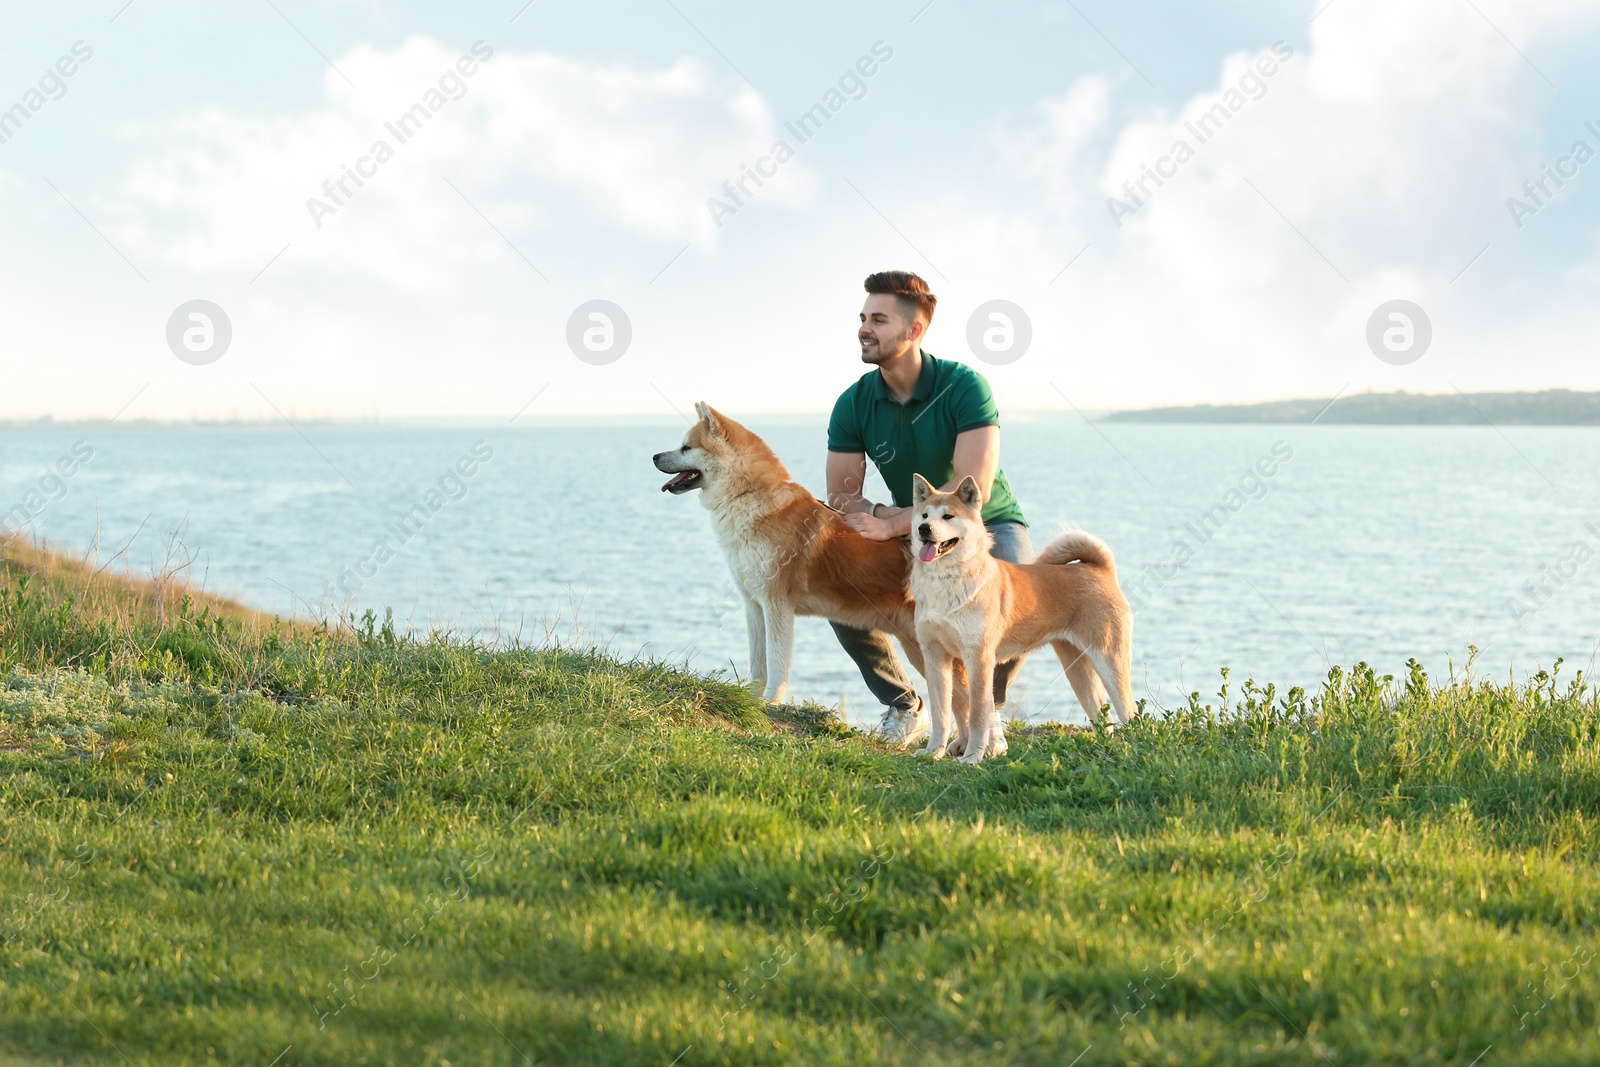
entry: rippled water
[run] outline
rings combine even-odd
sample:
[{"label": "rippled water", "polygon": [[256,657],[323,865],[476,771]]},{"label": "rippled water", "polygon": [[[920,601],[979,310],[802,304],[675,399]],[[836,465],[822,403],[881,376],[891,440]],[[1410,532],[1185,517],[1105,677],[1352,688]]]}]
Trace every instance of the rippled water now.
[{"label": "rippled water", "polygon": [[[1075,418],[1009,424],[1003,462],[1041,545],[1062,522],[1075,522],[1107,539],[1138,608],[1135,627],[1135,691],[1169,705],[1189,690],[1215,691],[1219,666],[1266,683],[1314,685],[1332,664],[1367,660],[1395,674],[1414,656],[1439,675],[1478,644],[1480,673],[1528,673],[1561,657],[1587,669],[1600,637],[1600,500],[1600,431],[1580,428],[1520,428],[1092,425]],[[186,549],[207,588],[280,613],[391,607],[402,626],[598,642],[621,654],[643,653],[710,670],[746,667],[743,617],[697,496],[667,497],[648,457],[680,440],[683,422],[607,424],[306,427],[304,438],[292,429],[27,426],[0,430],[0,509],[45,503],[28,528],[70,549],[124,557],[143,571]],[[799,621],[794,681],[798,693],[846,706],[855,721],[877,717],[872,699],[821,619]],[[825,442],[822,421],[750,418],[804,484],[821,493]],[[1014,715],[1082,720],[1052,656],[1030,659],[1014,695]],[[59,483],[50,473],[81,439],[94,456]],[[381,538],[395,554],[380,565],[371,556]],[[493,458],[472,463],[475,442]],[[410,529],[398,522],[416,504]]]}]

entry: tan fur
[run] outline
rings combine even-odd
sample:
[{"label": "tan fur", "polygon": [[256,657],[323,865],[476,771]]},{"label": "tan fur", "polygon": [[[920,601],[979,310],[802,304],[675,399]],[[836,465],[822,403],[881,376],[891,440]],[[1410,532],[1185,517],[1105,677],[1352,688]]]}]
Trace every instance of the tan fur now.
[{"label": "tan fur", "polygon": [[[1041,550],[1034,564],[1018,565],[994,558],[980,512],[981,494],[975,482],[967,477],[953,493],[940,493],[919,475],[914,477],[911,589],[915,598],[915,619],[930,689],[931,733],[923,753],[940,759],[948,751],[960,752],[963,762],[977,763],[990,753],[993,714],[992,679],[995,664],[1018,658],[1043,645],[1051,644],[1084,710],[1098,722],[1107,699],[1123,723],[1137,713],[1131,690],[1132,614],[1117,581],[1113,555],[1103,542],[1082,530],[1070,531]],[[967,663],[969,717],[951,697],[959,689],[949,665],[958,658]],[[925,563],[916,553],[925,542],[939,555]],[[951,740],[952,717],[957,735]]]},{"label": "tan fur", "polygon": [[861,536],[834,511],[793,480],[776,455],[756,434],[702,403],[695,406],[700,420],[691,426],[680,449],[655,455],[655,467],[666,473],[699,472],[698,482],[674,493],[698,488],[745,605],[750,651],[750,677],[763,683],[763,699],[776,704],[787,701],[796,615],[820,616],[853,626],[884,631],[896,636],[914,667],[925,675],[909,589],[910,556],[904,540],[874,541]]}]

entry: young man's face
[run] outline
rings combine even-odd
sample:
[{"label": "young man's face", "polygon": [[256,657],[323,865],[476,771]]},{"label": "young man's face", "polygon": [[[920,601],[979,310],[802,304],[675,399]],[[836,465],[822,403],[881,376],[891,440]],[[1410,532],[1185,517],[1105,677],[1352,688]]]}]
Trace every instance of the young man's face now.
[{"label": "young man's face", "polygon": [[863,362],[876,365],[889,361],[915,348],[925,332],[924,325],[914,317],[908,317],[901,301],[893,294],[869,294],[860,315],[861,323],[858,334]]}]

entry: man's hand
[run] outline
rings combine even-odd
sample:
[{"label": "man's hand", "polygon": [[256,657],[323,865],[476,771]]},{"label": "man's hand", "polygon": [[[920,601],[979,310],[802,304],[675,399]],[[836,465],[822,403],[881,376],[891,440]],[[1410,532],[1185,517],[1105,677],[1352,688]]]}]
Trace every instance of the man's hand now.
[{"label": "man's hand", "polygon": [[877,518],[866,512],[856,512],[843,515],[845,522],[866,538],[879,541],[886,541],[901,536],[904,532],[894,520]]}]

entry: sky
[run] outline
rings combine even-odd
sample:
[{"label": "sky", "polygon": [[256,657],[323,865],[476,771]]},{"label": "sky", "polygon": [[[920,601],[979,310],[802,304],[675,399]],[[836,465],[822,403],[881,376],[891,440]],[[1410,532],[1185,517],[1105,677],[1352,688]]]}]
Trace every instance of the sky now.
[{"label": "sky", "polygon": [[539,418],[686,413],[700,399],[731,412],[822,412],[862,370],[854,334],[866,274],[895,267],[921,272],[940,300],[926,348],[983,370],[1004,410],[1085,410],[1333,395],[1356,390],[1600,389],[1600,87],[1600,3],[1595,0],[1328,0],[1195,5],[1141,0],[992,5],[953,0],[769,6],[697,0],[514,0],[446,5],[369,0],[137,1],[6,3],[0,20],[0,418]]}]

